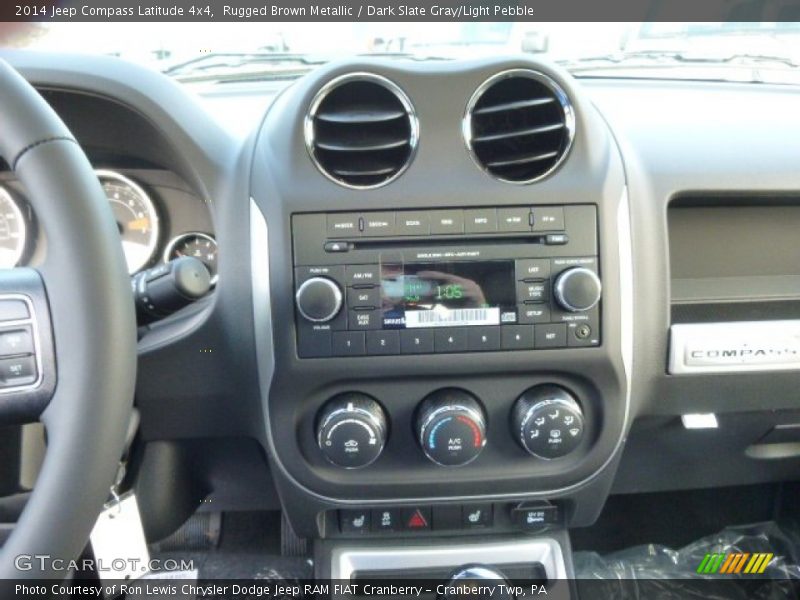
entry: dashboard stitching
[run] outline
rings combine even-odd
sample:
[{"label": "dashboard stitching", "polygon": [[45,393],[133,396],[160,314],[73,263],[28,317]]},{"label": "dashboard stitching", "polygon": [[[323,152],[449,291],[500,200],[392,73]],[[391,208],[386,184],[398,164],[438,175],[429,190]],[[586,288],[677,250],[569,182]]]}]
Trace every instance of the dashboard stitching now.
[{"label": "dashboard stitching", "polygon": [[21,150],[14,159],[11,164],[12,170],[15,170],[18,163],[24,154],[38,146],[57,141],[68,141],[77,144],[77,141],[73,138],[66,136],[55,136],[51,137],[45,138],[30,144]]}]

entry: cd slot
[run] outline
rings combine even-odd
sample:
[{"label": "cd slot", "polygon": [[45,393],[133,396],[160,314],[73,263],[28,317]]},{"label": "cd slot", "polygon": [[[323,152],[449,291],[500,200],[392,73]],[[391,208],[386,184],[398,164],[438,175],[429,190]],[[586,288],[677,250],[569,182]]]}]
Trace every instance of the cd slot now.
[{"label": "cd slot", "polygon": [[548,235],[537,235],[489,236],[484,234],[479,236],[460,235],[456,237],[452,235],[428,236],[423,239],[417,238],[397,238],[393,239],[383,238],[357,238],[346,242],[354,249],[394,249],[414,247],[447,246],[468,244],[474,247],[496,247],[502,245],[516,245],[520,244],[545,245]]}]

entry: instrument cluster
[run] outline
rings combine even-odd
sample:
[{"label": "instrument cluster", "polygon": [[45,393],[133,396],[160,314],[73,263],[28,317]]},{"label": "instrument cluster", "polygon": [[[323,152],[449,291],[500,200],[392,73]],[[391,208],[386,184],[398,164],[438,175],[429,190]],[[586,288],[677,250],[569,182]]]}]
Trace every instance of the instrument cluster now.
[{"label": "instrument cluster", "polygon": [[[171,229],[167,226],[172,216],[163,199],[152,191],[147,184],[114,170],[97,169],[96,173],[110,205],[117,224],[129,274],[133,275],[149,267],[183,256],[195,256],[208,268],[215,283],[217,273],[217,243],[212,231],[181,230],[180,226]],[[0,181],[0,268],[12,268],[36,263],[42,246],[35,216],[23,194],[17,187]]]}]

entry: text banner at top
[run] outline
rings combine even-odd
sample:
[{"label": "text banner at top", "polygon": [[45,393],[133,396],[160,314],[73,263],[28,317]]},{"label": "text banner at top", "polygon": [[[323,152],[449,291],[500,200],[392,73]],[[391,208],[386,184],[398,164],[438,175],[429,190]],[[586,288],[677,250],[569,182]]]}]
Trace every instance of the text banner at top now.
[{"label": "text banner at top", "polygon": [[247,0],[236,2],[228,0],[5,0],[0,5],[0,15],[3,21],[78,22],[126,21],[241,22],[252,21],[275,22],[345,22],[349,21],[380,22],[394,21],[413,22],[529,21],[533,22],[572,21],[608,22],[613,21],[800,21],[800,0],[763,0],[757,3],[750,0],[547,0],[485,1],[377,0],[365,2],[358,0],[345,0],[326,2],[287,0]]}]

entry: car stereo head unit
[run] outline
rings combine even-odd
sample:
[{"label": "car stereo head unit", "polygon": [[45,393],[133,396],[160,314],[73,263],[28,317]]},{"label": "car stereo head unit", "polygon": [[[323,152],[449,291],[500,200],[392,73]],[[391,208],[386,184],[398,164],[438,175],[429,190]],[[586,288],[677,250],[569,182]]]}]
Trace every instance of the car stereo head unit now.
[{"label": "car stereo head unit", "polygon": [[597,256],[596,207],[588,205],[360,213],[297,214],[292,217],[298,357],[305,358],[486,351],[551,349],[599,345],[601,283]]}]

